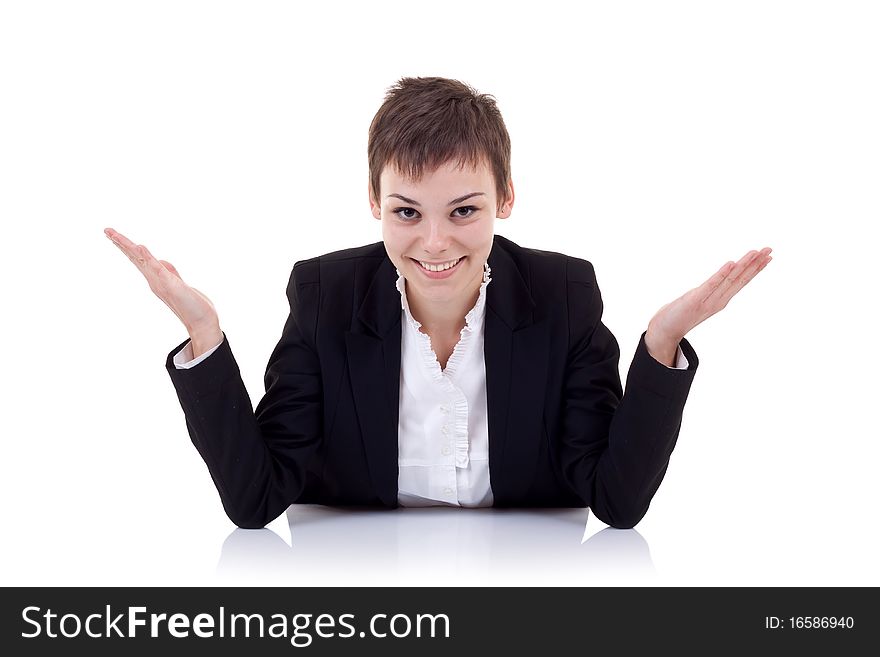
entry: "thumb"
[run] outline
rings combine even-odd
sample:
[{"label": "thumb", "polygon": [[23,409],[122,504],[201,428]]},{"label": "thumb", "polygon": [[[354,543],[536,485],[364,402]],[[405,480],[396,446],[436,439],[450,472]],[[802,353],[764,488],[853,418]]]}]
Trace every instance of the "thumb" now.
[{"label": "thumb", "polygon": [[163,260],[158,261],[168,270],[176,276],[182,280],[182,278],[179,273],[173,265],[170,262]]}]

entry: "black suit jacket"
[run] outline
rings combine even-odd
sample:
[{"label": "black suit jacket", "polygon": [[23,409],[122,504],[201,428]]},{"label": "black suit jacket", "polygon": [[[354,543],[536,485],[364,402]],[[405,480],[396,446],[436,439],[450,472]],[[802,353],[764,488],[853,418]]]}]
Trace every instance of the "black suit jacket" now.
[{"label": "black suit jacket", "polygon": [[[292,503],[397,507],[398,447],[398,402],[401,350],[401,297],[395,286],[397,275],[381,241],[296,262],[286,290],[291,310],[265,372],[265,394],[254,410],[227,338],[213,354],[191,369],[176,369],[171,358],[187,341],[170,351],[165,363],[184,412],[189,435],[207,465],[229,518],[240,527],[260,528],[280,515]],[[679,343],[690,364],[686,370],[669,369],[647,353],[643,332],[628,373],[625,395],[620,382],[618,341],[601,321],[603,305],[592,264],[584,259],[522,247],[497,234],[488,260],[493,281],[487,286],[484,343],[488,415],[490,483],[496,507],[589,507],[600,520],[614,527],[631,528],[643,517],[667,469],[698,360],[687,339]]]}]

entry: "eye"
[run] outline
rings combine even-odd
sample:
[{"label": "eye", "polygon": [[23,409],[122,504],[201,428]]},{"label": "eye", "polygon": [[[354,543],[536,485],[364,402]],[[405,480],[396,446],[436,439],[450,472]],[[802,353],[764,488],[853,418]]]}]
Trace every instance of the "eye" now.
[{"label": "eye", "polygon": [[407,221],[415,218],[414,216],[407,214],[401,214],[404,213],[410,212],[418,214],[413,208],[407,207],[404,207],[396,209],[391,212],[399,218]]},{"label": "eye", "polygon": [[454,214],[461,210],[465,210],[469,213],[461,215],[463,214],[455,215],[459,218],[467,218],[471,216],[479,210],[474,206],[462,206],[454,210]]}]

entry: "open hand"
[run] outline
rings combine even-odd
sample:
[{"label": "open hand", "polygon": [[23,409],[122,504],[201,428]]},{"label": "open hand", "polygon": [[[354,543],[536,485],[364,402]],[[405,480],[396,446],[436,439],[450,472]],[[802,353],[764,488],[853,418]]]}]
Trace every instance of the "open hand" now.
[{"label": "open hand", "polygon": [[169,262],[156,259],[144,245],[136,245],[123,235],[111,228],[106,228],[104,233],[130,259],[146,278],[150,288],[178,317],[191,335],[198,332],[212,329],[219,326],[219,320],[213,303],[202,293],[186,284],[174,266]]},{"label": "open hand", "polygon": [[726,307],[727,303],[772,260],[770,246],[758,251],[751,250],[735,263],[730,261],[723,266],[711,277],[700,286],[689,291],[677,299],[661,307],[649,323],[648,332],[655,344],[666,344],[677,345],[686,334],[697,325]]}]

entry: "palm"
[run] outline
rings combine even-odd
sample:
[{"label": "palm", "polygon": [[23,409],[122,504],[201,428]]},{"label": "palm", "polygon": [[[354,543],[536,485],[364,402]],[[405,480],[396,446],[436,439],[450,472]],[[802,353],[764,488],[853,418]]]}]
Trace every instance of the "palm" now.
[{"label": "palm", "polygon": [[766,247],[760,251],[750,251],[736,263],[728,262],[703,284],[687,292],[677,299],[660,308],[650,322],[649,329],[655,335],[666,336],[677,342],[696,326],[726,307],[728,301],[773,259],[769,255],[773,249]]},{"label": "palm", "polygon": [[193,331],[199,327],[212,326],[218,322],[216,310],[209,298],[198,290],[186,284],[174,266],[165,260],[157,260],[144,245],[137,245],[117,231],[107,228],[105,233],[123,252],[141,272],[147,281],[151,290],[174,312],[188,330]]}]

